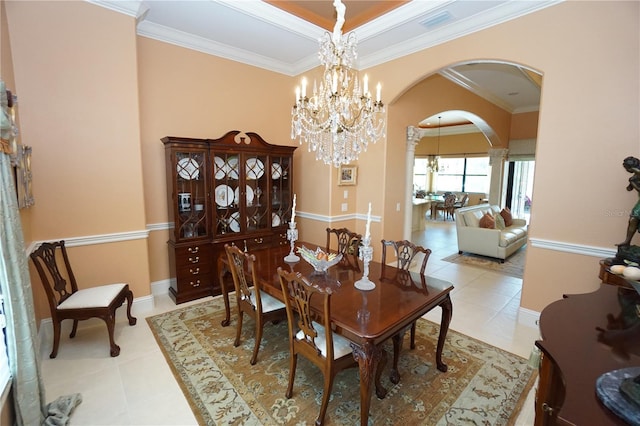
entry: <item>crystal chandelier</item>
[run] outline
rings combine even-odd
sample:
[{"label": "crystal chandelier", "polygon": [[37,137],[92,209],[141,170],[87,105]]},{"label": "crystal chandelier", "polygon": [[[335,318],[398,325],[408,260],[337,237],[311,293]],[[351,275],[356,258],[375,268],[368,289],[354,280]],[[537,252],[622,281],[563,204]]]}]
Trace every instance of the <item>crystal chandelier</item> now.
[{"label": "crystal chandelier", "polygon": [[300,87],[296,87],[296,101],[292,109],[291,139],[299,138],[300,145],[304,142],[308,143],[308,150],[316,152],[316,160],[323,160],[325,164],[332,164],[336,167],[358,159],[359,154],[367,149],[369,143],[374,143],[385,136],[386,120],[384,115],[385,109],[381,99],[381,86],[378,82],[375,102],[368,88],[368,76],[364,76],[361,87],[357,72],[353,70],[357,57],[355,33],[351,32],[346,36],[341,35],[344,22],[345,5],[339,0],[334,0],[337,16],[333,34],[326,32],[320,40],[319,60],[324,67],[322,79],[318,85],[314,82],[312,95],[307,98],[307,80],[303,78]]},{"label": "crystal chandelier", "polygon": [[438,116],[439,121],[438,124],[438,132],[437,147],[436,154],[429,162],[427,168],[428,171],[432,173],[436,173],[438,172],[439,164],[439,152],[441,125],[441,116]]}]

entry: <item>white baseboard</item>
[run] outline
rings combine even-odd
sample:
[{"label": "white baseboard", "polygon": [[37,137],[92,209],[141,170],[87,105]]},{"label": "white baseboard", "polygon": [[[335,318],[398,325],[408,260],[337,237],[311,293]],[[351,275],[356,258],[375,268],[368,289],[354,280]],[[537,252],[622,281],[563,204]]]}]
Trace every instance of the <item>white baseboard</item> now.
[{"label": "white baseboard", "polygon": [[169,293],[169,288],[174,281],[175,283],[175,278],[165,279],[160,281],[152,282],[151,285],[151,294],[155,296],[158,295],[165,295]]},{"label": "white baseboard", "polygon": [[540,312],[535,311],[528,309],[520,307],[518,313],[518,322],[525,325],[536,328],[540,328],[538,324],[540,316]]}]

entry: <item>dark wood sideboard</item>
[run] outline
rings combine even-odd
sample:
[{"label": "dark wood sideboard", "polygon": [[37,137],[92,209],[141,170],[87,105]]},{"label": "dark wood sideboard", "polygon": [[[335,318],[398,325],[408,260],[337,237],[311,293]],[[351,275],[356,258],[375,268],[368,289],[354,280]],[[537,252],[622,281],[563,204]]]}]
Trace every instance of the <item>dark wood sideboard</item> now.
[{"label": "dark wood sideboard", "polygon": [[[638,297],[635,290],[616,285],[603,283],[597,291],[585,294],[565,295],[563,299],[552,303],[542,311],[540,319],[540,328],[542,339],[535,343],[542,353],[540,375],[535,404],[535,425],[626,425],[624,421],[602,404],[596,393],[596,381],[603,373],[629,367],[640,366],[640,355],[626,352],[627,357],[616,355],[609,345],[599,341],[600,330],[610,330],[616,319],[620,318],[626,299]],[[639,335],[631,338],[640,339]]]},{"label": "dark wood sideboard", "polygon": [[599,278],[603,283],[615,285],[622,287],[629,288],[633,288],[621,275],[615,274],[611,272],[610,267],[614,265],[615,259],[603,259],[599,262],[600,264]]}]

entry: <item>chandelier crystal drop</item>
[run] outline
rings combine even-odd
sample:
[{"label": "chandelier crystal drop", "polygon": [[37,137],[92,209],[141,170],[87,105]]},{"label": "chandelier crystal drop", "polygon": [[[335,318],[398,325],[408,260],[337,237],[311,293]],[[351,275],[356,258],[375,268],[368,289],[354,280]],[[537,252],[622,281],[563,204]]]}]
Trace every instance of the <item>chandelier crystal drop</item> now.
[{"label": "chandelier crystal drop", "polygon": [[361,86],[357,71],[353,70],[357,57],[357,42],[355,33],[351,32],[346,36],[342,35],[345,7],[340,0],[335,0],[337,19],[333,33],[326,32],[320,40],[319,58],[324,70],[321,83],[314,82],[311,95],[307,96],[307,78],[302,78],[301,87],[296,87],[296,101],[292,109],[291,139],[298,137],[300,144],[307,143],[309,152],[314,151],[317,159],[336,167],[357,160],[360,154],[367,149],[369,143],[375,143],[379,139],[385,137],[386,125],[385,109],[381,99],[381,84],[377,84],[375,101],[371,95],[368,85],[368,78],[365,74]]}]

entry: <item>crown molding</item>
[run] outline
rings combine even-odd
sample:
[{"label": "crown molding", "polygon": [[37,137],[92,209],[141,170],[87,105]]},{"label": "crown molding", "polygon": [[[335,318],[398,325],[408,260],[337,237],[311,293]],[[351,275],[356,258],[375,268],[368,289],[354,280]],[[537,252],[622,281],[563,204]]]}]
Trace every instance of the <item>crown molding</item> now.
[{"label": "crown molding", "polygon": [[[253,66],[291,76],[297,75],[319,66],[317,52],[293,64],[274,60],[261,55],[239,49],[220,43],[145,21],[144,17],[149,9],[148,5],[142,1],[132,0],[84,0],[93,4],[135,17],[138,21],[137,34],[143,36]],[[423,50],[468,34],[514,19],[527,14],[559,3],[564,0],[542,0],[540,1],[509,1],[500,4],[480,17],[476,16],[458,21],[439,29],[387,47],[367,56],[359,56],[358,69],[365,69]],[[286,30],[297,36],[317,41],[326,30],[292,15],[264,2],[229,0],[212,0],[225,6]],[[451,2],[451,0],[442,0],[437,2],[413,1],[402,6],[353,30],[361,41],[365,41],[392,29],[416,16],[441,7]]]},{"label": "crown molding", "polygon": [[146,21],[141,21],[137,27],[137,35],[164,42],[211,55],[280,73],[281,74],[291,75],[291,66],[281,61],[276,61],[270,58],[263,56],[224,44],[209,40],[205,38]]},{"label": "crown molding", "polygon": [[84,0],[90,3],[130,16],[134,17],[137,19],[145,14],[149,8],[142,0],[117,0],[119,1],[111,0]]},{"label": "crown molding", "polygon": [[[565,0],[545,0],[543,1],[511,1],[503,3],[480,16],[474,16],[451,23],[444,27],[401,42],[380,50],[375,53],[360,58],[359,63],[361,68],[365,69],[406,56],[473,33],[517,18],[525,15],[554,5],[562,2]],[[377,33],[367,27],[375,21],[373,21],[356,29],[358,33],[371,34],[370,37],[388,30],[386,27],[382,32],[379,27]],[[430,2],[412,1],[407,6],[417,4]],[[411,9],[408,13],[415,13],[415,9]],[[387,14],[392,16],[394,10]]]}]

